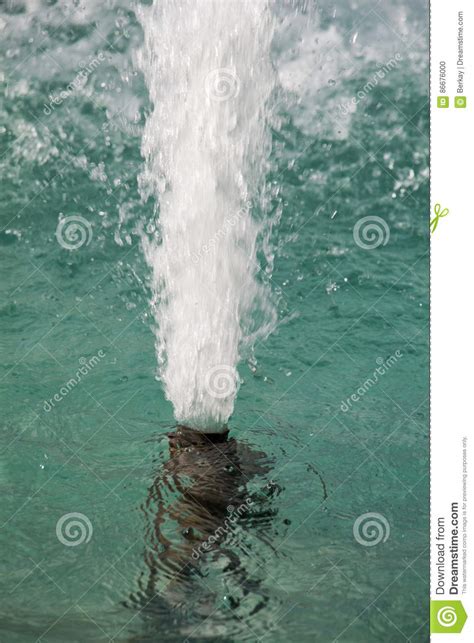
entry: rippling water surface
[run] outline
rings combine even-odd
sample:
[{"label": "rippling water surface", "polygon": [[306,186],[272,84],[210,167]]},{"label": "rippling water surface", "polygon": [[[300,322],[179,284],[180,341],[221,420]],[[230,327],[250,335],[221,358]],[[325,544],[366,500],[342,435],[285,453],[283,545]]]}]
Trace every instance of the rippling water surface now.
[{"label": "rippling water surface", "polygon": [[[153,236],[156,200],[143,198],[141,144],[153,105],[136,57],[145,37],[131,2],[50,2],[18,0],[0,6],[1,284],[0,322],[1,340],[0,508],[1,580],[0,633],[5,641],[345,641],[428,641],[428,383],[427,379],[428,183],[427,11],[423,2],[279,3],[270,6],[274,28],[270,53],[275,80],[266,182],[268,198],[255,209],[256,220],[280,219],[255,257],[260,267],[255,283],[271,295],[278,319],[274,333],[258,340],[238,367],[240,383],[227,441],[203,443],[176,429],[172,408],[157,377],[153,276],[143,251],[143,238]],[[359,228],[364,217],[377,217],[375,230]],[[377,515],[366,530],[360,518],[369,512]],[[71,216],[78,227],[65,234]]]}]

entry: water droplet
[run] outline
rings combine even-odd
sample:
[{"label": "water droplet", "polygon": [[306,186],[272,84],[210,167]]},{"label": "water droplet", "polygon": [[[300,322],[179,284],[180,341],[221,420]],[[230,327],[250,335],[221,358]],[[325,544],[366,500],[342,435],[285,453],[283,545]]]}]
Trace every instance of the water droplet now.
[{"label": "water droplet", "polygon": [[225,595],[223,598],[224,603],[229,607],[233,609],[237,608],[239,605],[239,601],[229,595]]},{"label": "water droplet", "polygon": [[333,79],[329,79],[328,81],[328,85],[330,86],[334,86],[336,85],[336,81]]}]

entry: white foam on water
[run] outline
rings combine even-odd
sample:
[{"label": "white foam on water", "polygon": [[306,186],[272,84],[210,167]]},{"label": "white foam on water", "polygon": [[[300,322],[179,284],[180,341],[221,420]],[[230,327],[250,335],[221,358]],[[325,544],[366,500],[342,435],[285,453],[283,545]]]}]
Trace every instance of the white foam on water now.
[{"label": "white foam on water", "polygon": [[136,61],[143,72],[153,108],[147,119],[141,146],[146,165],[139,180],[143,196],[156,201],[156,232],[153,239],[143,235],[145,255],[152,272],[153,308],[156,324],[156,344],[159,374],[178,422],[203,430],[220,430],[231,416],[239,383],[237,365],[255,341],[268,335],[276,326],[276,313],[269,288],[259,278],[257,254],[265,256],[271,266],[268,237],[271,226],[265,211],[265,177],[271,145],[269,129],[270,103],[275,81],[270,55],[274,24],[267,0],[156,0],[151,7],[138,9],[138,17],[144,31],[144,42]]}]

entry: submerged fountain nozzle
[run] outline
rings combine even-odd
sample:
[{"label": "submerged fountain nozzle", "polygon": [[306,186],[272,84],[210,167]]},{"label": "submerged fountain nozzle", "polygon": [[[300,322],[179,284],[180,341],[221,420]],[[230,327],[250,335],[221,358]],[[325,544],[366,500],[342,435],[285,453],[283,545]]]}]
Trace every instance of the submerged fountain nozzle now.
[{"label": "submerged fountain nozzle", "polygon": [[183,441],[192,444],[199,444],[223,442],[227,440],[229,433],[229,429],[226,427],[222,427],[219,431],[215,430],[208,431],[201,429],[196,429],[183,425],[177,425],[176,432],[174,435],[178,437],[179,441]]}]

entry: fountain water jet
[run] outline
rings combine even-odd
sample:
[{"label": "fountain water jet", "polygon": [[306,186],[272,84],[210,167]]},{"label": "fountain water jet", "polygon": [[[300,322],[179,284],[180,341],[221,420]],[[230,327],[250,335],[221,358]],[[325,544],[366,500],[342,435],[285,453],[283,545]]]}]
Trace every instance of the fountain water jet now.
[{"label": "fountain water jet", "polygon": [[270,57],[273,23],[267,0],[179,0],[155,0],[151,7],[139,7],[138,16],[144,31],[144,45],[137,55],[137,62],[144,75],[153,108],[147,119],[142,142],[145,165],[139,180],[142,194],[155,200],[155,235],[143,235],[144,252],[152,273],[153,309],[156,325],[156,344],[159,374],[178,423],[208,432],[223,430],[232,412],[239,384],[237,365],[255,341],[268,335],[276,326],[276,313],[269,287],[260,281],[258,254],[269,256],[268,241],[272,223],[264,217],[265,179],[271,146],[269,127],[271,95],[276,83]]}]

